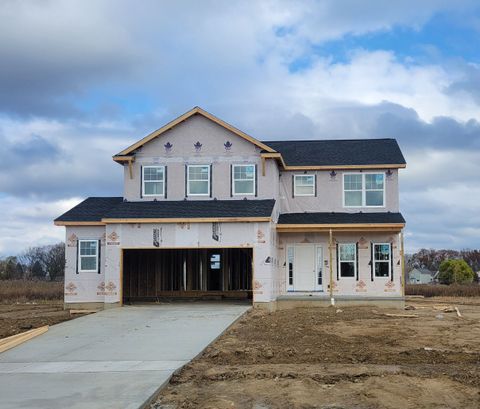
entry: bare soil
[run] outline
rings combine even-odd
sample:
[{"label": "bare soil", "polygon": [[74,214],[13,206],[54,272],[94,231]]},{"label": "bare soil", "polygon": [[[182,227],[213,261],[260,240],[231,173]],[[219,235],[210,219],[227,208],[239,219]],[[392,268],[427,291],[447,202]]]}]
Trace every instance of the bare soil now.
[{"label": "bare soil", "polygon": [[34,303],[0,304],[0,339],[9,336],[46,325],[52,325],[78,317],[80,315],[71,315],[69,310],[63,310],[63,301],[45,301],[40,303]]},{"label": "bare soil", "polygon": [[[288,408],[387,408],[391,409],[428,408],[480,408],[480,300],[475,298],[456,300],[463,317],[459,318],[455,312],[441,312],[433,306],[452,304],[456,299],[430,299],[416,299],[407,303],[416,309],[406,311],[365,307],[301,308],[270,313],[258,310],[251,310],[244,316],[200,356],[172,377],[170,384],[162,391],[152,408],[246,408],[265,409]],[[385,313],[419,315],[415,318],[388,317]]]}]

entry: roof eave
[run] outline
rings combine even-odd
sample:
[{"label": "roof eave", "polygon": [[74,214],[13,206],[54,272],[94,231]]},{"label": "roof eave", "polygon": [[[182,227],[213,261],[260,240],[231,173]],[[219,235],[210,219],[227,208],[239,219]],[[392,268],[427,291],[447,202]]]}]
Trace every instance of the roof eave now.
[{"label": "roof eave", "polygon": [[100,221],[68,221],[54,220],[54,225],[57,226],[104,226],[105,224],[104,222]]},{"label": "roof eave", "polygon": [[281,165],[283,169],[288,171],[303,170],[338,170],[361,169],[393,169],[406,168],[406,163],[392,164],[366,164],[344,165],[287,165],[285,162],[281,153],[275,152],[273,153],[262,153],[261,156],[264,159],[274,159],[278,161]]},{"label": "roof eave", "polygon": [[222,223],[245,222],[270,222],[272,217],[259,216],[261,217],[216,217],[170,218],[102,218],[102,224],[114,224],[118,223],[120,224],[125,223],[127,224],[132,223],[136,224],[138,223],[142,224],[149,223],[210,223],[215,222]]},{"label": "roof eave", "polygon": [[347,224],[277,224],[276,228],[277,232],[327,232],[331,230],[339,232],[340,231],[349,232],[362,231],[366,232],[371,231],[400,231],[405,227],[405,223],[351,223]]}]

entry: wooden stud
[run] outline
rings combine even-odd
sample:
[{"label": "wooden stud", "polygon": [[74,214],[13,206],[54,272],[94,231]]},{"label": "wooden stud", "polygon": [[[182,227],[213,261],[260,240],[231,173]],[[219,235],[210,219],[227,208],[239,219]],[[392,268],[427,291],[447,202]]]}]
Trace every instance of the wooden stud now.
[{"label": "wooden stud", "polygon": [[266,174],[266,161],[265,157],[262,156],[261,158],[262,172],[262,176],[265,176]]},{"label": "wooden stud", "polygon": [[100,221],[54,221],[54,225],[59,226],[101,226],[105,225],[105,223]]},{"label": "wooden stud", "polygon": [[329,231],[329,271],[330,275],[329,290],[331,302],[333,303],[333,257],[332,253],[333,243],[333,233],[331,228]]},{"label": "wooden stud", "polygon": [[0,340],[0,353],[12,348],[25,342],[31,339],[48,331],[49,327],[48,325],[27,331],[23,333],[14,335]]},{"label": "wooden stud", "polygon": [[119,219],[106,218],[102,219],[102,224],[117,223],[194,223],[229,222],[270,222],[272,217],[223,217],[217,218],[213,217],[211,218],[117,218]]}]

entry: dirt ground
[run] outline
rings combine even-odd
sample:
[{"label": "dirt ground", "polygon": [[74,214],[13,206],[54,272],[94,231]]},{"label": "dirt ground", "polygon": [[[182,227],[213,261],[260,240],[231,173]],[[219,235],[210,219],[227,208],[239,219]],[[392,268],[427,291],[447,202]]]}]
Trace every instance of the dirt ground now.
[{"label": "dirt ground", "polygon": [[80,315],[71,315],[70,312],[63,309],[63,301],[47,301],[38,303],[0,304],[0,339],[6,337],[35,328],[47,325],[51,325],[55,324],[78,317]]},{"label": "dirt ground", "polygon": [[[308,308],[279,311],[272,313],[256,310],[250,311],[195,360],[173,377],[151,408],[242,408],[265,409],[288,408],[387,408],[391,409],[428,408],[480,408],[480,299],[417,299],[408,301],[415,309],[406,311],[381,309],[372,307]],[[463,317],[459,318],[455,312],[443,312],[433,307],[457,305]],[[385,313],[419,315],[415,318],[388,317]]]}]

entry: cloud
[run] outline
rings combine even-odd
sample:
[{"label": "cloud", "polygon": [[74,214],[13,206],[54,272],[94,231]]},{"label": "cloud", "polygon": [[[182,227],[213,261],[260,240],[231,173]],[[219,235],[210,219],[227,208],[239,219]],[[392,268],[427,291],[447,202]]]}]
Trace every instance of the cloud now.
[{"label": "cloud", "polygon": [[55,201],[43,201],[35,199],[29,199],[8,197],[0,199],[0,214],[2,214],[2,223],[0,223],[0,255],[16,254],[28,247],[45,245],[55,243],[64,240],[64,230],[53,225],[53,219],[81,201],[79,198],[74,198]]},{"label": "cloud", "polygon": [[48,1],[1,2],[0,11],[0,53],[2,60],[0,67],[0,110],[6,113],[21,115],[65,116],[80,115],[80,110],[75,105],[75,99],[84,96],[90,86],[128,78],[140,64],[145,63],[146,53],[142,53],[141,45],[134,43],[129,35],[110,17],[105,2],[68,2]]}]

